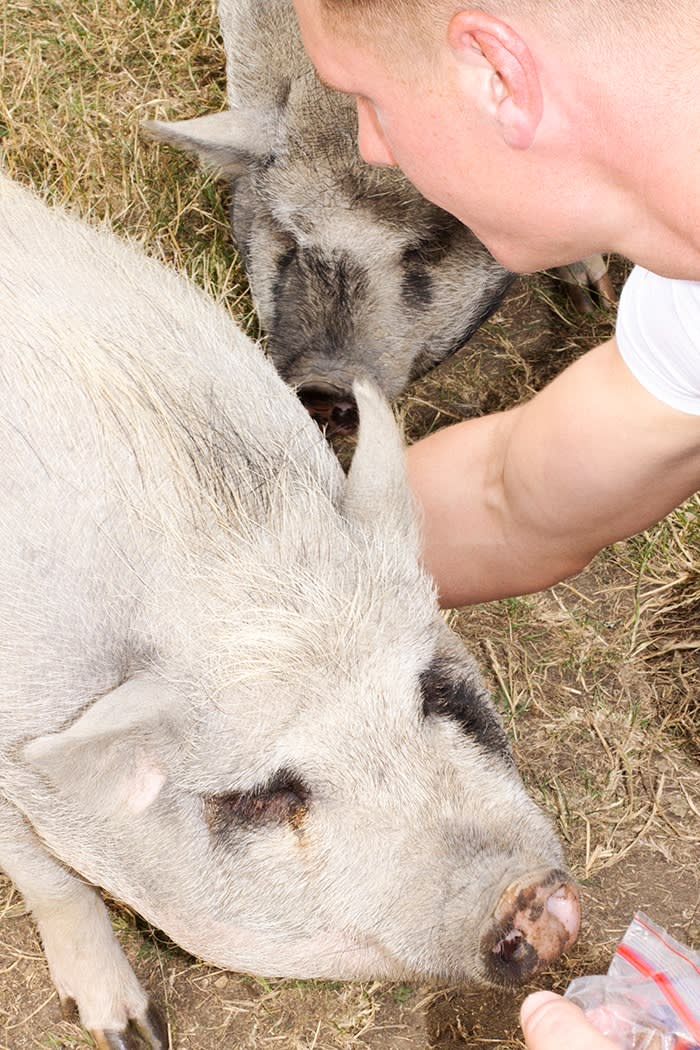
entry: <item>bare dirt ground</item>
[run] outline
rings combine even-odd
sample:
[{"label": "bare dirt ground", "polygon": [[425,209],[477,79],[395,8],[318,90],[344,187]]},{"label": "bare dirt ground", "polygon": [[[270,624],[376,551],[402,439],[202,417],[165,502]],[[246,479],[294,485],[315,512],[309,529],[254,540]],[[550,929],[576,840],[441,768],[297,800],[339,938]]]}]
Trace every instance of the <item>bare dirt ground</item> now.
[{"label": "bare dirt ground", "polygon": [[[697,496],[654,529],[604,552],[578,577],[539,595],[493,603],[451,614],[452,624],[474,650],[507,722],[521,771],[534,798],[553,816],[567,845],[570,867],[582,886],[584,919],[580,940],[570,954],[536,984],[562,990],[574,976],[603,971],[635,909],[642,909],[685,942],[700,944],[700,788],[698,719],[700,704],[700,501]],[[84,0],[1,0],[0,143],[5,164],[15,176],[143,241],[151,251],[187,270],[223,300],[245,324],[254,326],[235,254],[228,244],[223,195],[189,161],[141,142],[137,123],[151,116],[186,116],[223,106],[223,64],[211,6],[198,0],[172,5],[150,0],[91,2]],[[272,981],[215,970],[192,958],[116,904],[114,925],[140,979],[168,1014],[173,1046],[181,1050],[416,1050],[456,1047],[520,1047],[516,1010],[524,993],[404,984]],[[410,439],[457,419],[505,407],[531,394],[574,357],[610,333],[614,314],[603,308],[584,318],[575,314],[551,276],[519,280],[506,303],[465,350],[411,388],[401,403]],[[32,921],[9,881],[0,876],[0,1050],[76,1050],[94,1045],[79,1026],[62,1020]]]}]

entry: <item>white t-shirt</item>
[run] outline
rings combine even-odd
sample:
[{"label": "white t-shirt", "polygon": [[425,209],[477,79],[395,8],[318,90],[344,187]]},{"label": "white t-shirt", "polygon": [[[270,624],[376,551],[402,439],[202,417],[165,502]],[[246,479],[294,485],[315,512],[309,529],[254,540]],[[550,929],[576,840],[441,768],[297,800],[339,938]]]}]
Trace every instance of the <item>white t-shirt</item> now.
[{"label": "white t-shirt", "polygon": [[640,267],[635,267],[623,288],[617,315],[616,338],[623,359],[635,377],[647,390],[664,403],[683,412],[700,415],[700,282],[675,280],[660,277]]}]

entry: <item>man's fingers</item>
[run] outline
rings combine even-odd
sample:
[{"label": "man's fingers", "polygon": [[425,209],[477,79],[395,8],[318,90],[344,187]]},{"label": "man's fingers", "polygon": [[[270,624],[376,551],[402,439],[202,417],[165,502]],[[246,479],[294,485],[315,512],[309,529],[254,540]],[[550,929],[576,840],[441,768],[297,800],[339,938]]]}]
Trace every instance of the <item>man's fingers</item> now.
[{"label": "man's fingers", "polygon": [[552,992],[546,991],[539,991],[527,997],[521,1007],[520,1018],[527,1045],[532,1050],[614,1050],[618,1050],[617,1045],[599,1033],[586,1019],[583,1013],[576,1005]]}]

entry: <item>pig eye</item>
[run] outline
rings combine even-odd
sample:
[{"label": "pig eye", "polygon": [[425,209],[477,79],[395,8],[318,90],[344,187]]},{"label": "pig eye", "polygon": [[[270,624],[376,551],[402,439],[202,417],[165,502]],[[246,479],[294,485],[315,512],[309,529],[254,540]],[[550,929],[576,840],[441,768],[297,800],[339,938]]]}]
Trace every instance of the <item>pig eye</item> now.
[{"label": "pig eye", "polygon": [[211,832],[218,835],[231,828],[238,827],[288,823],[295,827],[299,826],[307,811],[310,792],[302,780],[290,770],[279,770],[270,780],[247,791],[211,795],[204,797],[204,809],[205,819]]}]

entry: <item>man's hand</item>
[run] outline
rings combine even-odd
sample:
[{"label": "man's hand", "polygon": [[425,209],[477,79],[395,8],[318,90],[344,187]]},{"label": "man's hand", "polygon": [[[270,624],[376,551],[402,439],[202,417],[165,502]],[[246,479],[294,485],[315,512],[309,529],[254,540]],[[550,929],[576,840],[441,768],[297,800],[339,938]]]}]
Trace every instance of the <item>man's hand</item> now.
[{"label": "man's hand", "polygon": [[539,991],[526,998],[521,1007],[520,1018],[525,1040],[529,1050],[619,1050],[618,1045],[599,1033],[575,1004],[549,991]]},{"label": "man's hand", "polygon": [[443,606],[461,605],[541,590],[581,570],[602,547],[636,533],[658,521],[700,487],[700,417],[674,410],[651,395],[628,370],[613,339],[585,354],[529,401],[510,410],[448,427],[410,447],[407,456],[410,482],[424,513],[424,561],[437,583]]}]

